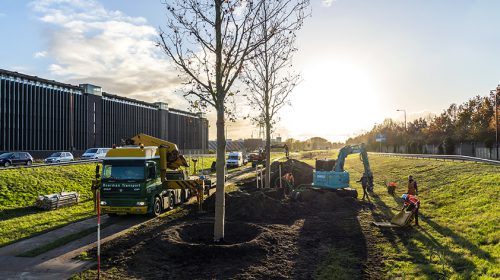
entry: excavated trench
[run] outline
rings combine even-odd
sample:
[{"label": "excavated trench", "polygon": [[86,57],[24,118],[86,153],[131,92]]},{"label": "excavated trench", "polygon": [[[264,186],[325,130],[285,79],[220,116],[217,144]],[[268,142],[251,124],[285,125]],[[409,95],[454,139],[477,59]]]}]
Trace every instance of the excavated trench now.
[{"label": "excavated trench", "polygon": [[213,234],[214,226],[213,222],[203,222],[198,221],[192,222],[182,223],[171,227],[164,231],[161,238],[162,241],[167,243],[170,248],[169,255],[183,255],[187,253],[197,255],[229,254],[248,253],[255,250],[259,247],[259,243],[263,233],[268,230],[258,225],[252,223],[236,222],[229,222],[225,224],[225,235],[223,241],[215,243],[213,240]]}]

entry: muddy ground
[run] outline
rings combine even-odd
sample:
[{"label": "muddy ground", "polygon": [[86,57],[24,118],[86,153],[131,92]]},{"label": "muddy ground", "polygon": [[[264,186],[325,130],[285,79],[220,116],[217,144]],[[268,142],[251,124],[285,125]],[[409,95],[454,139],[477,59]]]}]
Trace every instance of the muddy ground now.
[{"label": "muddy ground", "polygon": [[[125,236],[104,245],[102,249],[103,276],[107,279],[245,279],[310,279],[315,278],[338,279],[382,279],[383,265],[375,246],[379,237],[370,224],[373,220],[371,204],[351,198],[338,196],[334,193],[308,190],[302,194],[299,201],[284,198],[282,191],[278,189],[264,190],[255,190],[253,181],[241,182],[241,190],[226,195],[226,227],[225,243],[215,246],[211,240],[213,236],[213,217],[215,196],[210,198],[203,204],[208,213],[202,214],[193,213],[177,220],[166,218],[157,219],[157,223],[150,223]],[[295,162],[290,166],[297,167],[300,163]],[[308,169],[304,173],[313,172]],[[298,177],[310,176],[302,174]]]}]

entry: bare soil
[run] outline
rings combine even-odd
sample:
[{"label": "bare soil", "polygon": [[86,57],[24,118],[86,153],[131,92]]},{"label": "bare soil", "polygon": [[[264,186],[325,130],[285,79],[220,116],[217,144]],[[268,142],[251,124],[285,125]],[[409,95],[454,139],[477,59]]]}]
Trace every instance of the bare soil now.
[{"label": "bare soil", "polygon": [[281,165],[281,174],[283,175],[286,173],[292,173],[294,177],[295,186],[311,184],[313,177],[313,167],[301,161],[293,159],[290,159],[285,162],[278,162],[276,161],[271,164],[271,182],[272,186],[277,186],[277,180],[279,177],[279,168]]},{"label": "bare soil", "polygon": [[[243,190],[226,194],[226,212],[225,241],[220,244],[213,244],[213,213],[215,197],[208,198],[204,206],[208,213],[202,214],[192,214],[177,220],[171,220],[167,217],[158,219],[156,223],[150,223],[114,241],[105,244],[102,250],[103,276],[107,279],[304,279],[319,278],[322,267],[329,264],[325,260],[341,252],[352,257],[348,260],[342,259],[338,269],[350,268],[353,272],[345,279],[382,279],[382,260],[374,245],[380,237],[376,235],[370,225],[373,218],[370,204],[347,197],[339,197],[335,193],[306,190],[302,195],[300,201],[293,201],[284,197],[281,189],[255,190],[255,182],[247,181],[240,186]],[[297,179],[308,176],[308,170],[299,169]],[[298,166],[303,163],[297,161],[291,166]]]}]

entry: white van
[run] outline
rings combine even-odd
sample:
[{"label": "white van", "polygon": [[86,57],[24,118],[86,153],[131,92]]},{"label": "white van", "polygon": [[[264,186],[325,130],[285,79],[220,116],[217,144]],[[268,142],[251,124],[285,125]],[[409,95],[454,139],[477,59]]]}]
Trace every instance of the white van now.
[{"label": "white van", "polygon": [[244,165],[245,163],[244,159],[243,154],[242,152],[230,152],[227,159],[226,163],[227,167],[239,167]]},{"label": "white van", "polygon": [[111,149],[109,148],[91,148],[89,149],[88,149],[82,154],[81,159],[84,160],[97,159],[101,159],[105,157],[107,152]]}]

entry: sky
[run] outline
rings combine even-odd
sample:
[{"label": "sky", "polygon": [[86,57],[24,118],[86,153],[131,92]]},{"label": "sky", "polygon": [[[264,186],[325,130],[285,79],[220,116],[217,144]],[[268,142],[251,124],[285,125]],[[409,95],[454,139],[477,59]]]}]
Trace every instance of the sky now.
[{"label": "sky", "polygon": [[[274,137],[302,139],[318,136],[334,141],[341,141],[370,129],[388,117],[403,121],[404,115],[399,109],[406,110],[408,120],[439,113],[453,103],[461,103],[475,95],[486,95],[500,83],[500,18],[500,0],[419,0],[312,0],[311,14],[298,34],[297,42],[299,50],[293,60],[295,70],[301,74],[301,81],[290,97],[291,105],[282,109]],[[0,30],[2,37],[0,48],[0,68],[73,84],[90,83],[101,86],[106,92],[152,102],[161,101],[169,103],[170,107],[187,110],[188,105],[181,95],[182,83],[173,65],[155,44],[159,27],[165,27],[165,10],[160,0],[139,1],[131,0],[42,0],[38,1],[0,0]],[[227,137],[233,139],[256,137],[259,131],[244,119],[228,125]],[[213,113],[209,113],[211,139],[215,139],[215,118]]]}]

